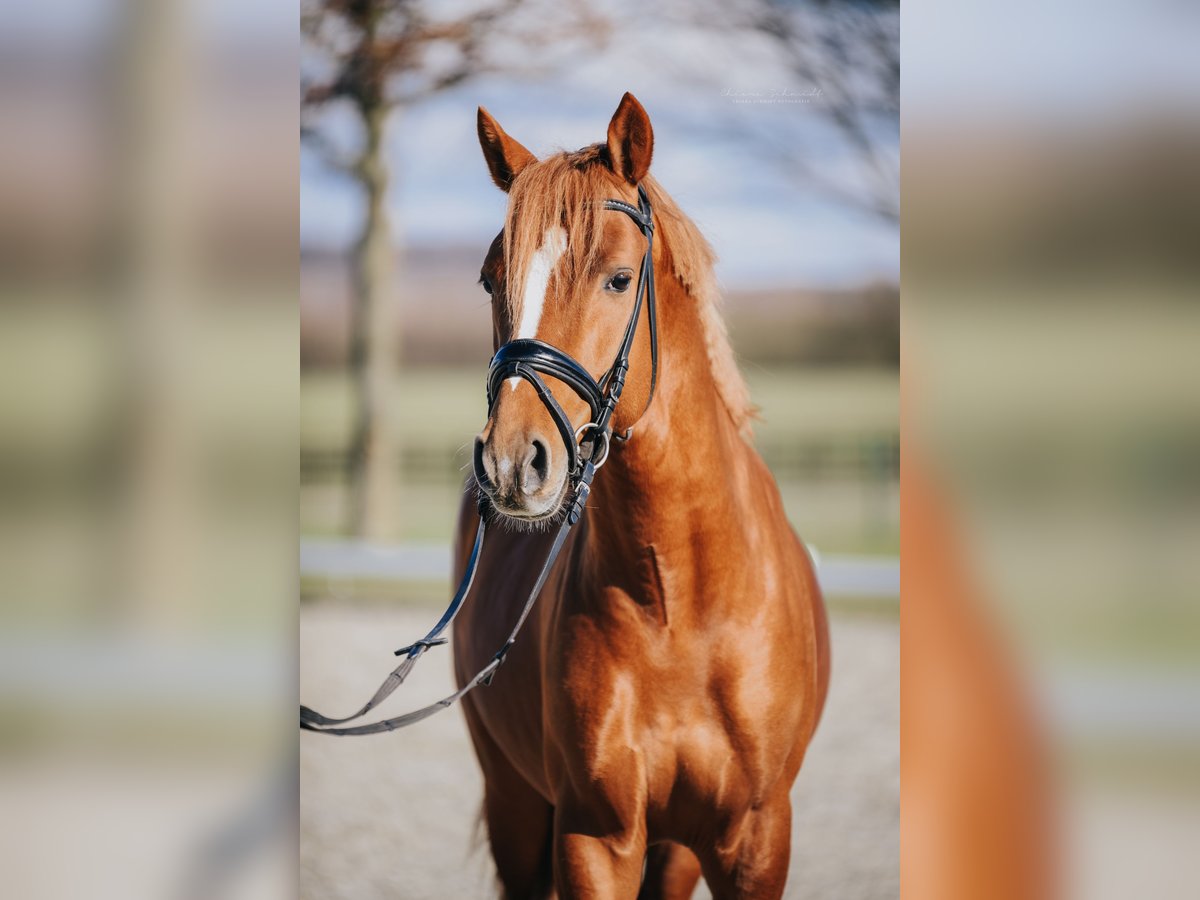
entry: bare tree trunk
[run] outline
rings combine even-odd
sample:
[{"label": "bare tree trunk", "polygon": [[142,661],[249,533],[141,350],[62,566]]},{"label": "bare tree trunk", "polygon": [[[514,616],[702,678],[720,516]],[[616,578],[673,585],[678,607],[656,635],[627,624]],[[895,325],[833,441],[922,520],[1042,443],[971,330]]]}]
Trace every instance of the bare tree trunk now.
[{"label": "bare tree trunk", "polygon": [[194,211],[194,198],[187,190],[186,172],[179,165],[187,99],[184,87],[189,64],[186,25],[173,7],[143,0],[129,5],[126,43],[118,54],[123,68],[118,86],[123,105],[112,118],[120,125],[115,216],[117,261],[111,286],[119,300],[122,354],[129,406],[125,413],[130,424],[126,476],[124,552],[117,555],[123,564],[112,623],[121,623],[122,617],[143,627],[178,626],[191,597],[187,593],[195,563],[194,418],[189,416],[186,387],[191,364],[188,336],[194,334],[187,219]]},{"label": "bare tree trunk", "polygon": [[358,536],[374,540],[396,539],[398,526],[398,477],[399,457],[394,424],[396,350],[395,346],[392,245],[386,207],[388,175],[384,151],[385,124],[390,111],[384,103],[361,109],[366,133],[365,147],[357,166],[357,175],[367,198],[364,228],[354,251],[354,271],[353,322],[350,361],[355,409],[355,421],[350,453],[351,475],[350,530]]}]

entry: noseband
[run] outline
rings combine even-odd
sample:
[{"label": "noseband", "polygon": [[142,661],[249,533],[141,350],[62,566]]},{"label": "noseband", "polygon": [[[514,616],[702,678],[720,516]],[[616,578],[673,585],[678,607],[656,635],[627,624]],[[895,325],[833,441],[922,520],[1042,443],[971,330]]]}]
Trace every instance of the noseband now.
[{"label": "noseband", "polygon": [[[634,304],[613,363],[600,379],[593,378],[586,368],[566,352],[540,340],[524,338],[513,340],[501,346],[491,360],[487,380],[487,400],[490,417],[503,381],[513,377],[523,378],[532,385],[552,418],[568,454],[568,475],[576,496],[567,515],[579,518],[594,472],[605,463],[613,436],[611,420],[622,393],[643,304],[647,306],[651,356],[651,384],[646,409],[653,398],[657,381],[658,357],[653,252],[653,224],[651,207],[644,187],[638,186],[638,207],[619,200],[604,200],[604,208],[628,214],[646,238],[646,248],[642,259]],[[567,386],[587,404],[591,419],[576,428],[544,381],[542,375],[550,376]],[[487,480],[477,457],[474,474],[481,485]],[[626,432],[615,436],[617,440],[628,440],[633,432],[631,426]]]},{"label": "noseband", "polygon": [[[482,487],[486,480],[478,454],[473,465],[479,486],[479,522],[467,567],[453,599],[435,626],[423,638],[394,652],[405,659],[387,677],[369,701],[355,713],[343,718],[330,718],[302,705],[300,709],[301,729],[344,736],[384,733],[413,724],[452,705],[476,687],[489,684],[516,639],[537,598],[570,531],[582,516],[595,473],[607,460],[611,440],[627,441],[632,435],[632,426],[623,434],[614,435],[611,421],[624,387],[643,302],[647,307],[651,357],[651,385],[643,415],[653,399],[657,381],[658,357],[653,254],[653,224],[651,207],[644,186],[638,185],[638,207],[619,200],[604,200],[604,208],[627,214],[647,239],[634,304],[612,366],[597,380],[567,352],[536,339],[516,339],[501,346],[491,359],[487,379],[488,408],[490,417],[502,382],[515,376],[531,383],[553,420],[569,456],[568,479],[573,495],[536,581],[507,640],[483,669],[453,694],[415,711],[382,721],[349,727],[337,727],[365,715],[393,692],[403,682],[420,657],[431,648],[448,642],[442,635],[456,617],[471,588],[481,555],[488,519],[485,494]],[[542,378],[543,374],[558,380],[576,393],[589,407],[590,419],[576,429]]]}]

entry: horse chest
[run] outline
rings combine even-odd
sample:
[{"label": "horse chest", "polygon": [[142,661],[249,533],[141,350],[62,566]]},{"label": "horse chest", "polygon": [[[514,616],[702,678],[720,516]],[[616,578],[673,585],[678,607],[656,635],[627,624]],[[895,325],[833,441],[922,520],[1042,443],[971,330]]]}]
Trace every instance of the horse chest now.
[{"label": "horse chest", "polygon": [[[558,735],[555,768],[569,775],[569,784],[600,791],[610,805],[636,817],[646,813],[658,833],[670,835],[691,817],[742,811],[756,804],[791,766],[802,730],[803,690],[796,690],[796,673],[806,668],[800,631],[789,618],[791,603],[779,592],[786,579],[776,577],[773,584],[728,583],[728,577],[692,578],[687,568],[664,566],[653,551],[644,557],[638,590],[563,590],[561,603],[547,621],[547,670],[543,671],[548,717]],[[727,605],[729,597],[756,598],[762,602]],[[776,572],[764,563],[755,572]]]},{"label": "horse chest", "polygon": [[558,724],[568,725],[569,739],[559,746],[564,770],[573,774],[575,783],[588,783],[623,804],[627,798],[640,797],[639,805],[666,833],[679,826],[679,816],[689,811],[733,810],[751,805],[784,766],[794,742],[786,732],[766,724],[773,712],[761,688],[762,673],[719,652],[689,659],[630,632],[602,647],[571,654],[556,702]]}]

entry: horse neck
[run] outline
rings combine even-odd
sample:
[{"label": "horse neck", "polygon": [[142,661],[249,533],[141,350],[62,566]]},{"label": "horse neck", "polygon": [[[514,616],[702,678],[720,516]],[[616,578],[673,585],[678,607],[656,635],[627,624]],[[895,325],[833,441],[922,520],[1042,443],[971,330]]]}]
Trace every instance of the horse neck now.
[{"label": "horse neck", "polygon": [[748,507],[753,493],[750,451],[723,402],[710,364],[696,301],[673,275],[659,278],[660,369],[658,391],[649,409],[636,425],[631,441],[614,446],[606,466],[596,477],[589,506],[588,555],[608,573],[639,572],[651,551],[659,564],[699,572],[723,555],[712,551],[741,536],[737,522]]}]

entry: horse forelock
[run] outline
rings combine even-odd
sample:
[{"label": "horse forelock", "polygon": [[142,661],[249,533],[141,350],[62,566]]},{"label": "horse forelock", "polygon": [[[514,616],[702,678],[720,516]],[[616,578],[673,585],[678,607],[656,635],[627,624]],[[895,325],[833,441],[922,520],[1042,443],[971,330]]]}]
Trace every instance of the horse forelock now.
[{"label": "horse forelock", "polygon": [[[590,276],[601,257],[603,201],[618,195],[619,185],[608,166],[606,145],[598,144],[573,152],[558,153],[525,168],[515,180],[510,193],[503,238],[506,283],[504,295],[511,321],[517,321],[527,276],[546,235],[562,227],[568,240],[558,263],[558,276],[571,280]],[[643,180],[657,221],[655,241],[665,247],[673,273],[696,305],[709,362],[722,402],[740,434],[749,439],[755,411],[728,338],[720,308],[721,298],[713,270],[715,255],[709,243],[652,176]]]}]

